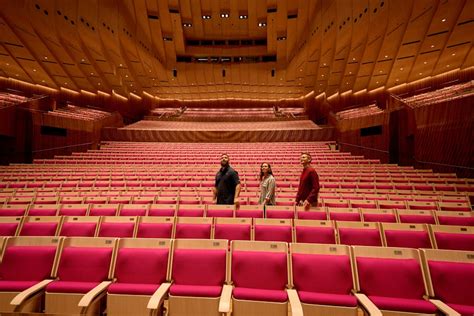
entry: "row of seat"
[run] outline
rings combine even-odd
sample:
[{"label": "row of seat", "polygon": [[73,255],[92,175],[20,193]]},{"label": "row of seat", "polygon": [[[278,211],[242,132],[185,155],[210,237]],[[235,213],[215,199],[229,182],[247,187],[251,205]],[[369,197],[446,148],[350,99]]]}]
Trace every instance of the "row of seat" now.
[{"label": "row of seat", "polygon": [[243,315],[247,316],[358,315],[360,310],[372,315],[395,313],[469,315],[474,312],[474,253],[442,250],[330,245],[305,244],[274,242],[232,241],[229,248],[228,240],[199,240],[84,238],[39,238],[15,237],[2,240],[4,250],[0,267],[3,276],[0,282],[0,312],[39,312],[43,303],[45,314],[101,314],[107,307],[107,315],[148,315],[153,312],[161,314],[164,308],[166,315]]},{"label": "row of seat", "polygon": [[400,223],[362,222],[311,220],[230,218],[148,217],[130,216],[126,217],[106,216],[88,216],[84,217],[74,216],[25,216],[23,217],[0,217],[0,236],[55,236],[78,237],[126,237],[149,238],[192,238],[271,241],[337,244],[398,247],[450,249],[457,250],[474,250],[474,226],[452,226]]},{"label": "row of seat", "polygon": [[81,204],[9,204],[0,206],[0,217],[23,216],[142,216],[156,217],[161,216],[198,217],[261,218],[292,219],[379,222],[421,223],[432,224],[474,226],[474,211],[459,211],[455,210],[441,211],[418,209],[389,209],[321,207],[306,211],[301,207],[283,206],[243,205],[236,209],[231,205],[218,205],[210,204],[206,205],[170,204]]}]

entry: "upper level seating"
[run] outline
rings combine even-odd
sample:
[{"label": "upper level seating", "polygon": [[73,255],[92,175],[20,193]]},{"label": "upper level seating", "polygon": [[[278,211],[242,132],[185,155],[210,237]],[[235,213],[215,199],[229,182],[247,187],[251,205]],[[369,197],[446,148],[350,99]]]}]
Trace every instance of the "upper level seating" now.
[{"label": "upper level seating", "polygon": [[24,102],[25,102],[29,99],[26,96],[20,95],[10,92],[0,91],[0,108],[5,107],[6,107]]},{"label": "upper level seating", "polygon": [[108,117],[112,115],[108,112],[96,109],[88,108],[81,107],[72,105],[68,105],[62,108],[58,108],[52,111],[48,111],[48,115],[58,116],[67,118],[71,118],[76,119],[88,121],[100,120]]},{"label": "upper level seating", "polygon": [[410,97],[404,98],[403,101],[409,106],[413,108],[421,107],[430,104],[449,101],[474,95],[474,79],[469,82],[463,83],[464,84],[452,85],[444,88],[429,92],[415,95]]},{"label": "upper level seating", "polygon": [[355,108],[341,111],[336,113],[336,117],[338,120],[349,119],[357,118],[383,113],[383,110],[380,108],[375,104],[371,104],[371,105],[360,107]]}]

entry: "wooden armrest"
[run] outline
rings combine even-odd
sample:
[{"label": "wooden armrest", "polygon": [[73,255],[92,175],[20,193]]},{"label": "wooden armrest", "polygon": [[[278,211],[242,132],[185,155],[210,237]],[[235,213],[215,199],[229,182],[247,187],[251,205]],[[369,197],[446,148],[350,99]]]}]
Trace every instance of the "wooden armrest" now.
[{"label": "wooden armrest", "polygon": [[53,281],[52,279],[48,279],[40,282],[21,292],[17,295],[14,297],[10,303],[12,305],[18,306],[22,304],[28,298],[32,295],[39,291],[43,290],[46,286],[48,284]]},{"label": "wooden armrest", "polygon": [[435,305],[444,315],[455,316],[461,316],[461,314],[456,311],[443,302],[439,300],[433,299],[428,300]]},{"label": "wooden armrest", "polygon": [[374,316],[382,316],[382,313],[370,299],[364,294],[358,293],[354,293],[354,295],[357,299],[358,301],[369,314],[369,315]]},{"label": "wooden armrest", "polygon": [[219,303],[218,312],[221,313],[229,313],[231,310],[231,298],[233,289],[233,285],[227,285],[227,284],[223,286]]},{"label": "wooden armrest", "polygon": [[291,315],[294,316],[303,316],[303,309],[297,291],[293,289],[287,289],[286,292],[287,292],[291,310]]},{"label": "wooden armrest", "polygon": [[148,303],[147,308],[147,309],[156,310],[162,303],[164,299],[164,297],[168,292],[171,285],[171,283],[162,283],[160,286],[151,297]]},{"label": "wooden armrest", "polygon": [[92,301],[94,299],[100,294],[107,289],[107,287],[113,282],[109,281],[103,281],[98,285],[91,290],[82,297],[78,304],[78,307],[88,307]]}]

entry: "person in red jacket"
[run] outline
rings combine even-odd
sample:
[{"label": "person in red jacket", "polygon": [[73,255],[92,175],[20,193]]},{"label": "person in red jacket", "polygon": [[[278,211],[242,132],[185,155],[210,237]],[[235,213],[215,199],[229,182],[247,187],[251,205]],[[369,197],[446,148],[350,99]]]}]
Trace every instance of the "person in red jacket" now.
[{"label": "person in red jacket", "polygon": [[318,196],[320,187],[319,184],[319,179],[318,175],[316,171],[311,165],[312,158],[310,154],[306,152],[301,154],[300,161],[303,167],[303,170],[301,174],[299,184],[298,191],[296,197],[295,204],[298,206],[303,206],[305,210],[309,210],[312,206],[317,208],[318,202]]}]

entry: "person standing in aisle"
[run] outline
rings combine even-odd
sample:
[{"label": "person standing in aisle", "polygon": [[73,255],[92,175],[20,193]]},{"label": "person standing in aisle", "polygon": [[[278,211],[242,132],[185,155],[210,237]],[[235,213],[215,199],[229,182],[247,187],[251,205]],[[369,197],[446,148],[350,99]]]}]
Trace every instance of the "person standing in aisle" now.
[{"label": "person standing in aisle", "polygon": [[270,164],[265,162],[261,164],[260,171],[260,195],[258,203],[260,205],[275,205],[275,196],[276,184]]},{"label": "person standing in aisle", "polygon": [[303,167],[303,170],[301,174],[297,193],[295,203],[298,206],[303,206],[304,210],[308,210],[312,207],[317,207],[318,203],[318,196],[320,188],[319,183],[319,179],[318,175],[316,171],[311,165],[312,158],[310,154],[311,153],[303,152],[300,157],[300,161]]},{"label": "person standing in aisle", "polygon": [[230,160],[228,154],[225,153],[221,155],[221,168],[217,173],[215,179],[215,185],[213,189],[213,199],[214,203],[219,204],[230,205],[234,204],[238,208],[240,204],[239,201],[239,197],[241,188],[240,181],[238,173],[230,165]]}]

